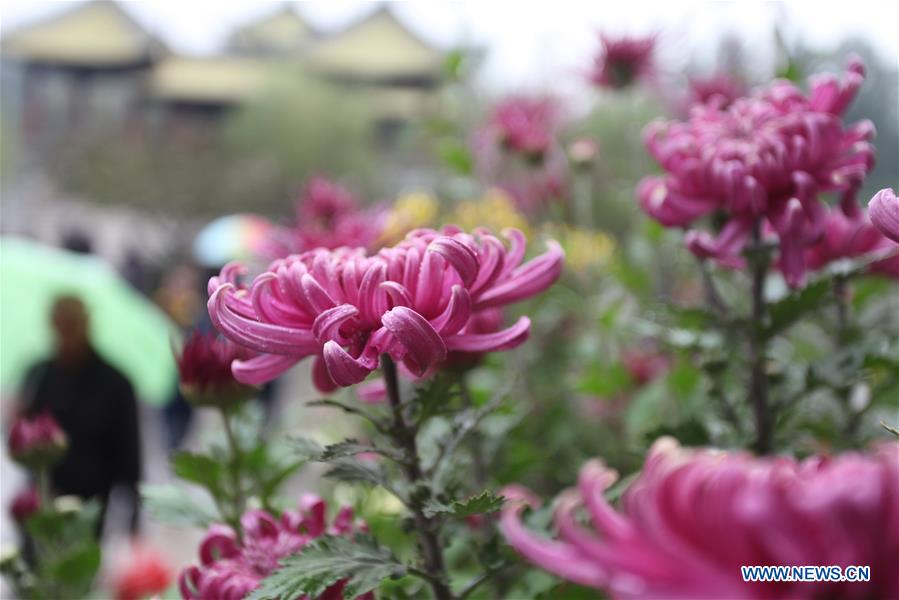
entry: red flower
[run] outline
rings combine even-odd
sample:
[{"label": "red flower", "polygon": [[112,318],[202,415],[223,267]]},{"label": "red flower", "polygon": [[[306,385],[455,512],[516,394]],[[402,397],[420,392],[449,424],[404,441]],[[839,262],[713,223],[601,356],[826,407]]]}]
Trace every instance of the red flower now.
[{"label": "red flower", "polygon": [[143,546],[136,546],[130,561],[120,573],[114,579],[113,588],[116,600],[136,600],[164,592],[168,587],[173,578],[172,569],[161,554],[151,548]]}]

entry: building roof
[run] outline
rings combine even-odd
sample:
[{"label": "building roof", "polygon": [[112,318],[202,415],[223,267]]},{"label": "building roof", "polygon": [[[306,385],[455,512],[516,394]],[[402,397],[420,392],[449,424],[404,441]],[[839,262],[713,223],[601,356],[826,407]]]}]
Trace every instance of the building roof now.
[{"label": "building roof", "polygon": [[283,65],[274,62],[246,57],[196,57],[170,56],[156,65],[150,75],[149,90],[151,97],[157,100],[177,102],[205,103],[223,105],[240,103],[250,99],[266,89],[267,85],[279,72],[283,72]]},{"label": "building roof", "polygon": [[421,39],[400,22],[387,7],[382,7],[344,30],[322,39],[311,49],[308,58],[311,68],[330,76],[363,81],[372,81],[409,78],[422,78],[435,79],[439,74],[442,61],[442,53]]},{"label": "building roof", "polygon": [[146,63],[165,50],[161,42],[142,27],[115,2],[97,0],[79,4],[75,8],[60,15],[10,33],[3,39],[3,52],[27,62],[60,64],[76,67],[99,68],[114,68]]},{"label": "building roof", "polygon": [[233,51],[241,53],[275,55],[286,56],[300,54],[317,34],[312,27],[302,18],[290,4],[285,4],[280,10],[254,22],[248,24],[234,31],[230,37],[229,46]]}]

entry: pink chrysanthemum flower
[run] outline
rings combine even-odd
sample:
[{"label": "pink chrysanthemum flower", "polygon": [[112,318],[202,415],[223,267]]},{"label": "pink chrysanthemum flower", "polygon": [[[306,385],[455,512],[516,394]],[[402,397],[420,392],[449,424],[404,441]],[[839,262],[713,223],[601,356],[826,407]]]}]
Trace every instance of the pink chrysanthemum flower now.
[{"label": "pink chrysanthemum flower", "polygon": [[[854,258],[881,251],[885,251],[896,247],[870,221],[865,210],[850,218],[838,210],[830,210],[825,218],[823,228],[824,232],[819,241],[807,249],[805,261],[809,269],[818,270],[835,261],[846,258]],[[871,272],[899,279],[899,255],[874,262],[870,268]]]},{"label": "pink chrysanthemum flower", "polygon": [[[354,522],[352,508],[342,507],[329,527],[326,517],[327,504],[317,496],[309,494],[300,498],[300,511],[286,511],[279,520],[263,510],[250,510],[241,517],[243,536],[240,541],[229,526],[218,524],[211,527],[199,546],[200,566],[191,566],[182,571],[179,578],[179,587],[183,600],[241,600],[258,587],[264,578],[279,567],[280,560],[287,556],[301,552],[303,547],[312,540],[324,534],[347,535],[366,530],[365,524]],[[318,600],[341,600],[344,582],[337,582],[320,596]],[[360,597],[368,600],[374,600],[372,593]]]},{"label": "pink chrysanthemum flower", "polygon": [[10,430],[8,440],[8,450],[12,459],[29,468],[49,467],[58,461],[66,451],[68,444],[67,437],[53,416],[48,411],[32,417],[24,416],[17,418]]},{"label": "pink chrysanthemum flower", "polygon": [[621,89],[626,88],[638,81],[650,79],[655,71],[653,59],[656,43],[656,36],[636,37],[613,37],[604,33],[600,33],[601,50],[595,61],[591,79],[594,84],[600,87],[614,89]]},{"label": "pink chrysanthemum flower", "polygon": [[316,176],[309,180],[296,204],[295,224],[291,227],[276,227],[264,250],[268,256],[275,258],[318,248],[332,249],[344,246],[369,247],[381,234],[383,227],[383,216],[378,210],[364,210],[351,192],[343,186],[324,177]]},{"label": "pink chrysanthemum flower", "polygon": [[550,98],[511,97],[501,102],[494,108],[488,125],[489,129],[501,145],[511,151],[520,153],[533,160],[541,160],[553,143],[558,116],[558,107]]},{"label": "pink chrysanthemum flower", "polygon": [[899,199],[891,188],[885,188],[877,193],[870,201],[868,209],[870,218],[875,227],[885,236],[895,242],[899,244]]},{"label": "pink chrysanthemum flower", "polygon": [[[567,580],[607,591],[615,598],[764,598],[899,598],[899,573],[894,566],[899,555],[899,443],[884,444],[870,455],[849,453],[833,457],[814,457],[801,461],[785,458],[755,458],[747,454],[683,449],[670,437],[656,441],[638,478],[624,494],[617,511],[603,497],[618,475],[599,460],[589,461],[582,469],[577,487],[561,495],[554,516],[560,539],[552,541],[529,531],[520,520],[521,510],[534,500],[507,488],[504,493],[508,499],[500,522],[508,542],[529,561]],[[753,565],[802,566],[807,565],[870,566],[870,582],[743,582],[740,567]]]},{"label": "pink chrysanthemum flower", "polygon": [[860,212],[855,195],[874,163],[874,148],[869,142],[875,131],[869,120],[845,128],[841,118],[863,82],[864,68],[854,60],[841,82],[832,76],[813,77],[807,96],[789,82],[779,81],[735,102],[725,109],[712,105],[695,105],[687,122],[657,122],[648,126],[645,134],[648,150],[667,172],[666,176],[645,178],[637,187],[637,196],[645,212],[668,227],[691,227],[699,218],[712,214],[724,215],[726,223],[717,235],[696,229],[688,233],[687,246],[699,256],[716,258],[727,266],[739,266],[743,263],[741,254],[756,223],[760,223],[764,233],[779,240],[781,258],[787,282],[794,286],[802,285],[805,274],[804,253],[820,237],[826,212],[818,194],[831,191],[841,195],[841,208],[850,217]]},{"label": "pink chrysanthemum flower", "polygon": [[563,253],[559,244],[550,240],[548,252],[522,265],[526,243],[523,233],[512,228],[503,232],[511,244],[508,248],[486,229],[471,235],[449,226],[441,232],[428,229],[414,230],[400,243],[368,257],[361,249],[317,250],[275,261],[247,287],[236,283],[242,267],[233,263],[209,281],[209,313],[218,330],[235,342],[262,354],[252,359],[235,361],[231,368],[237,380],[253,385],[273,379],[305,357],[314,356],[313,380],[318,390],[327,391],[361,382],[378,367],[380,355],[387,353],[416,377],[443,362],[451,351],[484,352],[511,349],[526,340],[531,326],[528,317],[522,317],[511,327],[490,333],[473,332],[472,317],[484,309],[499,307],[528,298],[548,288],[561,273]]}]

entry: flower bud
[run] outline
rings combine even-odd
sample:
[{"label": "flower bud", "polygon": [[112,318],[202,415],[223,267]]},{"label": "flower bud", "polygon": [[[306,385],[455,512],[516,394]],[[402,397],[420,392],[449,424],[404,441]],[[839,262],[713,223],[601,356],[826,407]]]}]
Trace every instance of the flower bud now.
[{"label": "flower bud", "polygon": [[34,417],[21,417],[15,421],[9,433],[8,444],[9,453],[12,459],[30,469],[45,468],[52,466],[63,456],[67,448],[67,437],[56,421],[49,413],[45,412]]},{"label": "flower bud", "polygon": [[40,496],[36,488],[32,487],[28,487],[17,493],[10,505],[10,513],[14,520],[19,523],[23,523],[32,515],[40,510],[41,506]]},{"label": "flower bud", "polygon": [[251,352],[214,333],[205,334],[195,330],[188,338],[177,360],[180,377],[180,388],[185,398],[191,403],[198,406],[229,406],[244,401],[253,395],[254,387],[237,382],[230,369],[233,361],[251,357]]}]

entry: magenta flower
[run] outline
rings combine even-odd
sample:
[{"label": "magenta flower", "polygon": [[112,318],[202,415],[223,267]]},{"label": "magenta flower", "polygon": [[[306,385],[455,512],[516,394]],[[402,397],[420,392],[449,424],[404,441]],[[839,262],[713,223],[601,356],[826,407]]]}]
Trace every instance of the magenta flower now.
[{"label": "magenta flower", "polygon": [[309,180],[296,204],[295,224],[291,227],[277,227],[265,246],[265,253],[273,259],[318,248],[332,249],[344,246],[366,248],[371,246],[383,230],[383,215],[378,210],[363,210],[358,201],[346,188],[326,178],[318,176]]},{"label": "magenta flower", "polygon": [[[835,261],[846,258],[855,258],[875,252],[888,250],[896,247],[870,221],[864,211],[850,218],[838,210],[830,210],[825,218],[823,227],[824,231],[819,241],[807,249],[805,261],[809,269],[818,270]],[[876,262],[871,265],[871,272],[899,279],[899,255]]]},{"label": "magenta flower", "polygon": [[[321,535],[352,535],[357,531],[364,531],[368,528],[361,522],[355,523],[351,507],[342,507],[329,527],[326,517],[327,505],[319,496],[308,494],[301,497],[299,511],[287,511],[278,519],[263,510],[250,510],[241,517],[243,534],[240,541],[231,527],[219,524],[211,526],[199,547],[200,565],[187,567],[180,573],[179,586],[183,600],[241,600],[257,588],[263,579],[279,567],[280,560],[287,556],[301,552],[304,546]],[[319,600],[340,600],[345,582],[339,581],[319,596]],[[367,600],[374,600],[373,594],[369,593],[359,597]]]},{"label": "magenta flower", "polygon": [[529,336],[530,320],[523,316],[511,327],[490,333],[470,332],[471,317],[484,309],[499,307],[536,295],[550,286],[562,272],[563,252],[557,242],[549,241],[549,251],[522,265],[526,243],[523,233],[512,228],[503,232],[511,244],[508,248],[486,229],[471,235],[449,226],[442,232],[426,229],[414,230],[400,243],[368,257],[359,249],[316,250],[275,261],[247,287],[236,283],[243,267],[231,263],[209,282],[209,313],[218,330],[235,342],[261,354],[255,358],[234,361],[231,369],[238,380],[252,385],[273,379],[305,357],[314,356],[313,380],[318,390],[327,391],[361,382],[379,366],[379,356],[386,353],[417,377],[443,362],[452,351],[479,352],[506,350],[521,344]]},{"label": "magenta flower", "polygon": [[213,332],[204,333],[196,329],[188,337],[180,353],[176,358],[180,377],[180,388],[186,399],[192,403],[199,405],[224,406],[247,399],[253,392],[252,388],[237,381],[231,371],[231,365],[234,360],[249,359],[254,353],[237,345]]},{"label": "magenta flower", "polygon": [[720,108],[726,108],[739,98],[745,96],[748,87],[740,80],[725,73],[704,77],[690,77],[689,82],[689,104],[711,104]]},{"label": "magenta flower", "polygon": [[871,200],[868,206],[868,210],[870,218],[875,227],[885,236],[895,242],[899,244],[899,199],[891,188],[885,188],[877,193]]},{"label": "magenta flower", "polygon": [[742,252],[756,223],[761,223],[763,232],[780,242],[781,261],[787,281],[794,286],[802,285],[805,275],[804,251],[820,237],[826,212],[819,196],[823,191],[840,194],[842,210],[851,217],[859,213],[856,195],[868,170],[874,165],[873,126],[868,120],[844,128],[841,117],[863,82],[863,67],[852,62],[842,82],[828,75],[813,78],[808,96],[789,82],[779,81],[724,108],[709,104],[695,106],[689,119],[682,122],[656,122],[648,127],[645,134],[648,150],[668,173],[662,177],[647,177],[638,185],[637,196],[644,211],[667,227],[691,227],[699,218],[716,213],[727,218],[717,235],[701,230],[688,231],[687,245],[696,255],[715,258],[725,265],[737,268],[743,264]]},{"label": "magenta flower", "polygon": [[558,117],[558,107],[550,98],[511,97],[501,102],[493,109],[488,128],[502,145],[510,151],[517,152],[535,160],[541,160],[553,143]]},{"label": "magenta flower", "polygon": [[[614,598],[765,598],[899,598],[899,572],[894,568],[899,551],[899,443],[884,444],[869,455],[849,453],[833,457],[814,457],[799,461],[787,458],[756,458],[747,454],[680,448],[675,440],[663,437],[654,444],[638,479],[626,490],[617,511],[604,499],[604,493],[618,477],[598,459],[588,462],[582,469],[577,487],[560,495],[554,516],[560,539],[550,540],[529,531],[519,519],[527,501],[517,499],[514,489],[503,491],[508,500],[500,522],[508,542],[529,561],[569,581],[608,591]],[[739,567],[751,565],[839,565],[870,565],[871,582],[744,583]]]},{"label": "magenta flower", "polygon": [[638,81],[652,78],[655,71],[653,60],[653,55],[656,43],[656,36],[636,37],[629,37],[625,36],[616,38],[604,33],[600,33],[601,50],[595,61],[591,78],[592,82],[599,87],[614,89],[621,89],[626,88]]},{"label": "magenta flower", "polygon": [[15,421],[10,430],[8,441],[8,449],[12,459],[29,468],[45,468],[53,465],[62,457],[67,448],[67,437],[53,416],[48,411],[32,417],[22,416]]},{"label": "magenta flower", "polygon": [[10,505],[10,513],[15,521],[19,523],[23,523],[32,515],[39,511],[41,507],[41,501],[39,493],[36,487],[31,486],[23,489],[15,495]]}]

